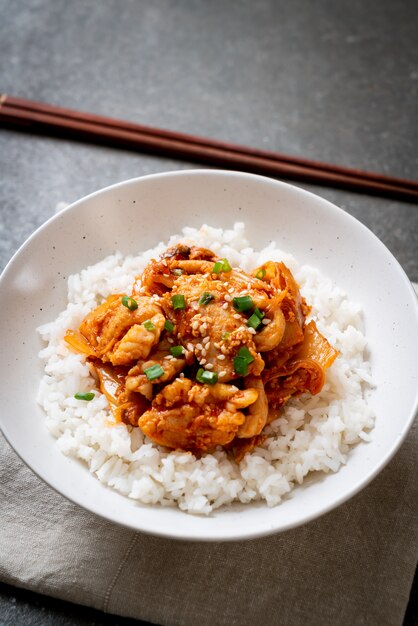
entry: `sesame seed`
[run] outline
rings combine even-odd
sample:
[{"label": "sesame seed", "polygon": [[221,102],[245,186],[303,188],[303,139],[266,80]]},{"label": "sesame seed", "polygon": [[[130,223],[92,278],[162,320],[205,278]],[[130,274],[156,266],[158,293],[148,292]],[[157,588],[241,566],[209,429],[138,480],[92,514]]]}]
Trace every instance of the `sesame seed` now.
[{"label": "sesame seed", "polygon": [[251,282],[247,283],[247,289],[250,290],[251,288],[251,283],[249,283]]},{"label": "sesame seed", "polygon": [[267,325],[271,322],[271,320],[267,318],[266,318],[262,320],[262,324]]},{"label": "sesame seed", "polygon": [[207,325],[205,324],[201,324],[200,328],[199,329],[201,335],[205,335],[207,330]]},{"label": "sesame seed", "polygon": [[198,343],[197,345],[196,343],[196,349],[201,351],[203,348],[202,344]]},{"label": "sesame seed", "polygon": [[228,291],[231,295],[234,291],[234,288],[232,287],[231,286],[228,290]]},{"label": "sesame seed", "polygon": [[194,321],[192,324],[192,328],[193,330],[197,330],[199,326],[199,322],[198,321]]},{"label": "sesame seed", "polygon": [[256,330],[254,328],[250,327],[249,326],[248,330],[251,334],[255,335],[256,334]]},{"label": "sesame seed", "polygon": [[205,358],[201,358],[200,360],[199,358],[199,361],[201,365],[205,365],[206,364],[206,360]]},{"label": "sesame seed", "polygon": [[223,303],[222,307],[225,311],[228,307],[228,302],[224,302],[226,303]]},{"label": "sesame seed", "polygon": [[220,347],[220,344],[218,343],[214,343],[214,347],[217,349],[221,348]]},{"label": "sesame seed", "polygon": [[203,344],[207,344],[210,340],[210,337],[205,337],[203,340]]},{"label": "sesame seed", "polygon": [[167,340],[170,344],[174,343],[174,340],[171,338],[167,338]]},{"label": "sesame seed", "polygon": [[223,284],[223,286],[228,287],[228,283],[226,280]]},{"label": "sesame seed", "polygon": [[224,297],[225,301],[227,302],[231,302],[231,296],[229,294],[225,294]]},{"label": "sesame seed", "polygon": [[194,351],[194,347],[192,343],[188,343],[187,345],[187,349],[193,353]]},{"label": "sesame seed", "polygon": [[213,367],[214,367],[212,363],[207,363],[206,365],[206,369],[213,369]]},{"label": "sesame seed", "polygon": [[220,376],[222,377],[227,375],[227,371],[225,370],[224,370],[220,372],[219,376]]},{"label": "sesame seed", "polygon": [[202,356],[205,357],[207,353],[206,349],[204,347],[201,352]]},{"label": "sesame seed", "polygon": [[184,379],[184,374],[182,371],[179,376],[181,378],[179,379]]},{"label": "sesame seed", "polygon": [[233,315],[234,318],[240,320],[242,319],[240,314],[236,313]]},{"label": "sesame seed", "polygon": [[226,358],[224,354],[219,354],[218,356],[217,354],[217,359],[220,360],[225,360],[225,358]]},{"label": "sesame seed", "polygon": [[167,261],[168,260],[164,259],[163,258],[162,263],[164,266],[167,266]]}]

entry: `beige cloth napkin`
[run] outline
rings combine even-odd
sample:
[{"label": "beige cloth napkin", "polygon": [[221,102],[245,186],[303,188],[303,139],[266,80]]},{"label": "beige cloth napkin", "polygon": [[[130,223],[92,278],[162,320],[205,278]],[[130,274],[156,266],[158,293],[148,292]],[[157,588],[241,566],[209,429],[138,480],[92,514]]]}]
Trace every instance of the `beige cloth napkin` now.
[{"label": "beige cloth napkin", "polygon": [[192,543],[152,537],[113,525],[71,503],[48,487],[30,472],[0,436],[0,581],[109,612],[165,625],[198,626],[264,625],[305,626],[402,625],[417,560],[418,532],[418,482],[416,478],[418,451],[418,425],[416,421],[401,449],[380,475],[358,495],[336,510],[302,527],[266,538],[236,543]]}]

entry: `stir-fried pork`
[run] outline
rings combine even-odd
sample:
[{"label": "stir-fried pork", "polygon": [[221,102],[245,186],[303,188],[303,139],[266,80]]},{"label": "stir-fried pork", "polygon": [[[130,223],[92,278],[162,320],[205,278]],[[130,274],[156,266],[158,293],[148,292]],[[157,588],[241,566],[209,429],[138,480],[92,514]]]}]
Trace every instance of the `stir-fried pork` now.
[{"label": "stir-fried pork", "polygon": [[278,415],[282,406],[293,396],[306,392],[317,394],[324,384],[326,370],[338,354],[317,329],[314,322],[304,323],[309,310],[290,271],[283,263],[268,262],[249,274],[238,268],[232,268],[226,259],[220,259],[211,250],[180,244],[165,251],[159,260],[152,260],[134,283],[131,295],[123,294],[113,295],[88,314],[77,330],[69,330],[65,338],[72,348],[86,355],[98,377],[100,389],[106,396],[116,419],[140,428],[152,441],[169,448],[189,450],[195,453],[209,452],[222,445],[233,453],[238,461],[251,449],[263,442],[263,427]]}]

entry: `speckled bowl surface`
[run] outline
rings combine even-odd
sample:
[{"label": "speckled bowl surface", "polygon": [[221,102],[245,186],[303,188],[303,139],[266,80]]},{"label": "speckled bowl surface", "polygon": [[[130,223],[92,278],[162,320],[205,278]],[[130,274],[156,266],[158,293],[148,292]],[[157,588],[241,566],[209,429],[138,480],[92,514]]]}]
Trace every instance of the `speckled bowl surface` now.
[{"label": "speckled bowl surface", "polygon": [[[30,237],[11,260],[0,278],[2,369],[0,384],[2,402],[0,412],[2,430],[9,442],[30,468],[55,489],[74,502],[107,519],[138,530],[159,535],[194,540],[230,540],[254,537],[284,530],[308,522],[352,497],[378,473],[396,452],[410,427],[418,405],[417,357],[418,335],[418,309],[416,296],[402,268],[383,244],[360,222],[330,203],[297,187],[267,178],[242,173],[211,170],[194,170],[159,174],[122,182],[80,200],[49,220]],[[188,515],[176,509],[139,505],[104,486],[80,463],[63,455],[45,426],[43,412],[36,403],[36,395],[42,371],[38,355],[42,343],[35,329],[40,325],[54,319],[66,304],[66,280],[68,276],[118,250],[126,254],[138,254],[186,226],[199,226],[203,223],[230,228],[235,221],[246,221],[253,248],[262,248],[272,240],[303,262],[316,266],[346,291],[352,300],[362,303],[376,389],[370,399],[378,418],[370,443],[357,445],[350,455],[349,462],[337,473],[295,489],[281,505],[270,509],[264,504],[231,506],[206,517]]]}]

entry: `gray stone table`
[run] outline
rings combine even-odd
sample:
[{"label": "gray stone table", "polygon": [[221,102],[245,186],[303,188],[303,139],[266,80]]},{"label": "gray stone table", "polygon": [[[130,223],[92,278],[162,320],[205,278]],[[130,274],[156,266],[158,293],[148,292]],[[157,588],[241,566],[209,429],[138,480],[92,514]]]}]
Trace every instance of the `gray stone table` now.
[{"label": "gray stone table", "polygon": [[[0,0],[0,91],[50,103],[314,159],[418,180],[418,13],[416,0],[238,0],[232,3],[225,0]],[[53,213],[58,202],[70,202],[108,184],[143,174],[197,166],[189,163],[130,152],[0,129],[0,270],[32,231]],[[391,250],[412,280],[418,281],[418,206],[411,204],[305,184],[301,185],[336,203],[367,225]],[[112,623],[95,614],[82,622],[80,616],[40,603],[35,597],[16,596],[9,587],[0,598],[0,624],[50,624]]]}]

